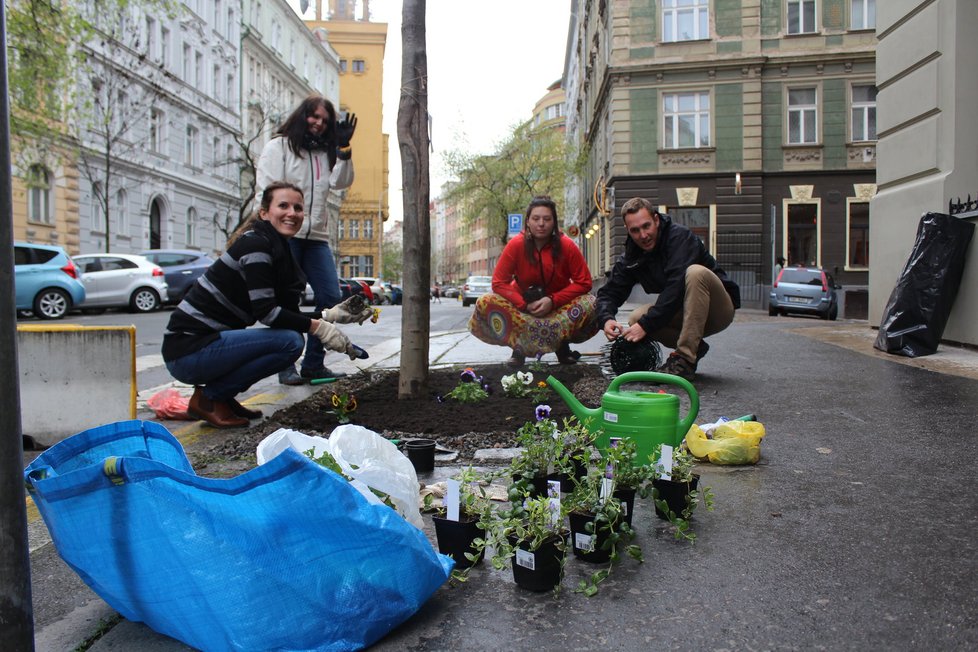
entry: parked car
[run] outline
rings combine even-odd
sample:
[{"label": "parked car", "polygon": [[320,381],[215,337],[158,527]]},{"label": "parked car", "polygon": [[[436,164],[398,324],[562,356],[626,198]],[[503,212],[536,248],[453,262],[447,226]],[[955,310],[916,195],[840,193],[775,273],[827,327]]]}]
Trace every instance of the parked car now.
[{"label": "parked car", "polygon": [[339,278],[339,283],[342,296],[344,300],[348,298],[353,294],[359,294],[365,297],[365,292],[359,282],[348,279]]},{"label": "parked car", "polygon": [[447,298],[457,298],[460,296],[460,292],[459,288],[452,286],[448,286],[443,288],[442,295]]},{"label": "parked car", "polygon": [[143,251],[138,254],[163,268],[168,289],[166,303],[174,304],[179,303],[196,280],[214,263],[214,259],[200,251],[177,249],[154,249]]},{"label": "parked car", "polygon": [[348,280],[358,284],[363,288],[363,297],[368,301],[373,304],[379,303],[373,289],[367,281],[361,278],[354,277]]},{"label": "parked car", "polygon": [[34,315],[41,319],[61,319],[72,309],[83,302],[86,296],[84,284],[79,280],[80,273],[77,266],[63,248],[56,246],[14,242],[15,279],[15,310],[20,311],[32,311]]},{"label": "parked car", "polygon": [[771,290],[769,301],[769,315],[786,315],[791,313],[816,315],[825,320],[836,320],[838,315],[838,298],[836,290],[841,289],[841,285],[836,284],[831,274],[820,268],[796,266],[782,268]]},{"label": "parked car", "polygon": [[371,292],[372,296],[371,300],[373,304],[390,303],[390,299],[380,280],[373,277],[353,277],[353,279],[367,284]]},{"label": "parked car", "polygon": [[169,296],[164,270],[141,255],[113,254],[86,254],[75,257],[75,262],[82,271],[81,279],[86,289],[85,301],[79,306],[85,312],[101,312],[108,308],[124,307],[133,312],[150,312],[158,309],[162,304],[163,298]]},{"label": "parked car", "polygon": [[396,305],[401,305],[403,300],[403,292],[401,287],[384,281],[383,286],[391,304]]},{"label": "parked car", "polygon": [[469,276],[462,288],[462,301],[464,308],[473,304],[483,295],[491,292],[492,276]]}]

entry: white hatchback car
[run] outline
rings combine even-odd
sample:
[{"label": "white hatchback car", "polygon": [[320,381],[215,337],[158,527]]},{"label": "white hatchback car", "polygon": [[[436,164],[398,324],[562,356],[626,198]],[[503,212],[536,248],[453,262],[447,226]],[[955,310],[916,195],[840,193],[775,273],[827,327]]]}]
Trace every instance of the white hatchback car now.
[{"label": "white hatchback car", "polygon": [[73,258],[81,273],[81,280],[86,290],[85,299],[78,307],[89,313],[101,312],[108,308],[124,307],[133,312],[150,312],[158,309],[167,295],[168,287],[163,269],[143,256],[111,253],[107,254],[82,254]]},{"label": "white hatchback car", "polygon": [[381,304],[390,303],[391,299],[389,295],[379,279],[371,277],[352,277],[352,280],[361,281],[367,284],[373,294],[373,302],[376,304]]}]

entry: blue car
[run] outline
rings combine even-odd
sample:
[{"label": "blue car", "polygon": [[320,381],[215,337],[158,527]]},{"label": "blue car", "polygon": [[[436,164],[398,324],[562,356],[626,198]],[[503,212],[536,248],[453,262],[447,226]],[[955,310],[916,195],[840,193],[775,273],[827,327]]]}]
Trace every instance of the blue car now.
[{"label": "blue car", "polygon": [[139,252],[139,255],[143,256],[163,269],[168,288],[166,302],[170,304],[179,303],[193,284],[215,261],[204,253],[194,250],[172,249],[153,249]]},{"label": "blue car", "polygon": [[14,242],[15,264],[15,307],[17,311],[30,311],[40,319],[61,319],[73,308],[82,303],[85,298],[85,289],[79,278],[79,270],[63,248],[56,246]]}]

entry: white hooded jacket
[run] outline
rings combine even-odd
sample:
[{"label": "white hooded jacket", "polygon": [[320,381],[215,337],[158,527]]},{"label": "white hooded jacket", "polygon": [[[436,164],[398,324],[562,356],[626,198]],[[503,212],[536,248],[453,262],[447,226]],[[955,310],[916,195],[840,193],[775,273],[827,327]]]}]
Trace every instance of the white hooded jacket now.
[{"label": "white hooded jacket", "polygon": [[330,190],[340,190],[350,187],[354,178],[352,159],[339,159],[330,173],[327,152],[323,150],[308,151],[303,149],[301,156],[296,156],[289,147],[287,138],[279,136],[269,141],[263,149],[256,169],[256,208],[265,188],[273,182],[282,181],[293,183],[301,189],[304,197],[305,221],[300,231],[295,237],[328,242],[328,213],[327,198]]}]

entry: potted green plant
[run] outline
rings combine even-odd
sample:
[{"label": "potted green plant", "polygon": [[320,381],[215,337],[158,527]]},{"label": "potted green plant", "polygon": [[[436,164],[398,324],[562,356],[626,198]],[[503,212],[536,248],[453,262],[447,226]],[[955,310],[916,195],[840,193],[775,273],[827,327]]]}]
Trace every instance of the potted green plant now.
[{"label": "potted green plant", "polygon": [[511,563],[515,584],[532,591],[541,592],[551,590],[558,591],[562,579],[564,563],[566,558],[566,528],[564,524],[566,514],[558,493],[527,498],[520,504],[515,504],[511,510],[497,512],[491,522],[487,534],[487,544],[493,546],[492,566],[497,569],[503,569],[507,563]]},{"label": "potted green plant", "polygon": [[[676,539],[685,539],[691,542],[695,542],[696,536],[691,527],[692,515],[701,500],[709,511],[713,510],[714,498],[711,487],[699,488],[700,475],[693,472],[695,458],[684,448],[673,449],[671,460],[671,468],[666,479],[658,469],[649,491],[652,496],[657,516],[663,520],[667,520],[674,526]],[[662,446],[657,446],[653,453],[657,468],[661,468]]]},{"label": "potted green plant", "polygon": [[643,463],[639,463],[636,442],[630,438],[611,438],[602,462],[613,470],[615,482],[614,496],[622,502],[622,508],[626,522],[631,526],[634,510],[635,496],[649,493],[645,488],[649,486],[655,473],[651,458]]},{"label": "potted green plant", "polygon": [[587,424],[578,421],[575,416],[563,420],[563,426],[560,431],[559,446],[555,453],[553,465],[553,472],[548,475],[549,479],[559,480],[561,484],[561,491],[565,493],[572,492],[577,481],[587,475],[592,456],[595,452],[594,443],[601,431],[590,432]]},{"label": "potted green plant", "polygon": [[[484,537],[487,522],[494,518],[490,499],[485,489],[486,479],[470,467],[463,470],[452,479],[448,486],[457,486],[457,494],[450,489],[446,497],[446,504],[436,508],[432,518],[435,528],[439,552],[450,556],[456,561],[456,571],[463,571],[480,562],[484,552]],[[433,508],[431,495],[425,497],[425,510]],[[467,576],[463,573],[453,572],[454,578],[463,581]]]},{"label": "potted green plant", "polygon": [[634,544],[635,532],[627,518],[625,503],[617,496],[615,471],[609,466],[608,470],[593,469],[582,479],[577,482],[574,491],[568,496],[567,501],[572,549],[575,555],[584,561],[592,563],[608,563],[608,567],[595,572],[581,582],[577,590],[590,597],[596,593],[599,585],[610,573],[612,568],[621,558],[620,552],[622,548],[631,557],[639,562],[644,561],[641,548]]},{"label": "potted green plant", "polygon": [[535,496],[546,495],[548,476],[558,460],[563,454],[563,443],[562,434],[556,421],[549,418],[550,408],[545,405],[538,405],[536,409],[536,420],[525,423],[516,433],[517,446],[523,449],[510,465],[509,469],[513,479],[510,501],[519,502],[522,496],[530,495]]}]

